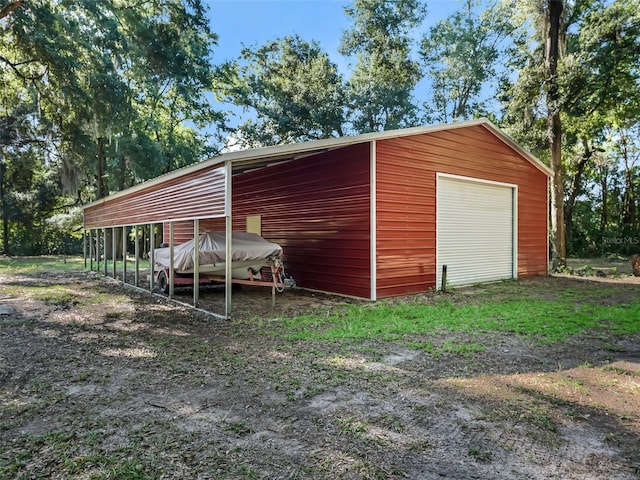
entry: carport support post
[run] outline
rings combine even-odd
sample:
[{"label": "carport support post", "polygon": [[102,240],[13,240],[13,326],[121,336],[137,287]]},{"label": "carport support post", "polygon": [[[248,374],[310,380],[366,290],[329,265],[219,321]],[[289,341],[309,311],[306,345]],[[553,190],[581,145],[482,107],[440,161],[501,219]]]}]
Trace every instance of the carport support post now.
[{"label": "carport support post", "polygon": [[111,231],[112,241],[112,246],[111,251],[112,251],[113,273],[113,277],[115,280],[116,276],[117,265],[116,244],[116,231],[115,227],[112,227]]},{"label": "carport support post", "polygon": [[122,234],[123,240],[122,257],[123,255],[123,282],[127,284],[127,227],[123,226]]},{"label": "carport support post", "polygon": [[135,258],[134,263],[135,267],[134,284],[137,288],[139,285],[139,248],[139,226],[137,225],[133,227],[135,230]]},{"label": "carport support post", "polygon": [[85,229],[83,229],[83,255],[84,267],[86,270],[87,266],[87,233]]},{"label": "carport support post", "polygon": [[103,245],[103,251],[104,271],[104,276],[106,277],[108,273],[107,256],[106,232],[106,227],[102,229]]},{"label": "carport support post", "polygon": [[169,280],[169,298],[172,299],[174,295],[174,223],[172,220],[169,224]]},{"label": "carport support post", "polygon": [[150,284],[149,291],[153,293],[154,287],[154,276],[155,254],[154,252],[155,248],[155,226],[152,222],[150,225],[149,223],[150,233],[150,241],[149,264],[149,269],[150,275],[149,280]]},{"label": "carport support post", "polygon": [[89,266],[91,271],[93,271],[93,230],[89,228]]},{"label": "carport support post", "polygon": [[231,316],[232,294],[232,165],[228,160],[225,164],[225,219],[226,223],[225,234],[225,316],[228,320]]},{"label": "carport support post", "polygon": [[100,243],[101,231],[98,227],[96,230],[96,241],[95,239],[96,245],[95,249],[96,261],[96,273],[100,273]]},{"label": "carport support post", "polygon": [[193,291],[193,306],[196,307],[198,306],[199,296],[199,259],[200,255],[199,246],[199,219],[193,219],[194,233],[194,252]]}]

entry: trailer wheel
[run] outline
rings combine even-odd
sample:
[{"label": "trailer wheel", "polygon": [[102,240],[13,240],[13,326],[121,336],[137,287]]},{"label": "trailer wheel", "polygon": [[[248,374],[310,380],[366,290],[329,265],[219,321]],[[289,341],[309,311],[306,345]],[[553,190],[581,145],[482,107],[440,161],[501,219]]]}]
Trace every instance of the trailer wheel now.
[{"label": "trailer wheel", "polygon": [[161,292],[162,293],[168,295],[169,293],[169,283],[167,275],[165,271],[161,270],[158,275],[158,286]]}]

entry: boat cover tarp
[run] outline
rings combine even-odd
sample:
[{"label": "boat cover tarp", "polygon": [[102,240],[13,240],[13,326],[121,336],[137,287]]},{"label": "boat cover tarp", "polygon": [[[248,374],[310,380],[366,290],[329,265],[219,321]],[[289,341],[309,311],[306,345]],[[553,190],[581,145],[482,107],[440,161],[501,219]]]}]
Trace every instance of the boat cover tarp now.
[{"label": "boat cover tarp", "polygon": [[[232,262],[243,262],[257,260],[265,260],[271,257],[282,257],[282,249],[280,245],[268,241],[256,234],[244,232],[232,232]],[[199,265],[214,265],[226,262],[225,232],[209,232],[199,235]],[[194,239],[187,242],[174,246],[174,269],[178,271],[194,269]],[[166,268],[170,268],[170,247],[154,249],[155,262]]]}]

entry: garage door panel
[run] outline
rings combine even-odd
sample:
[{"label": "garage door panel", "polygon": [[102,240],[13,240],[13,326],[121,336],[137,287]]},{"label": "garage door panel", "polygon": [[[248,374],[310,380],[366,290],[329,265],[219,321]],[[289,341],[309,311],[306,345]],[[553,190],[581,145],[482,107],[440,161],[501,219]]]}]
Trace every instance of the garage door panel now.
[{"label": "garage door panel", "polygon": [[479,182],[463,179],[440,176],[438,180],[437,193],[437,286],[440,287],[442,265],[447,265],[448,270],[447,281],[453,285],[462,285],[509,278],[513,278],[514,266],[513,246],[514,242],[514,190],[511,186]]}]

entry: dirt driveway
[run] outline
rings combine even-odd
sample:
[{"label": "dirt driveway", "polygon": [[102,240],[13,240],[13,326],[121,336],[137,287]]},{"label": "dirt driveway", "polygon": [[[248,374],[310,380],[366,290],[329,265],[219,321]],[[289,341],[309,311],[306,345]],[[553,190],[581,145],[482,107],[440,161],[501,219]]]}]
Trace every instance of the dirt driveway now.
[{"label": "dirt driveway", "polygon": [[[268,292],[243,290],[244,302],[232,321],[215,320],[89,274],[39,272],[30,276],[0,277],[0,479],[65,479],[635,479],[640,478],[640,335],[585,334],[551,345],[503,332],[484,336],[484,352],[431,355],[399,341],[307,341],[287,339],[281,318],[308,311],[320,316],[344,307],[345,299],[299,292],[285,293],[272,310]],[[540,294],[581,286],[574,278],[545,278],[518,282]],[[640,286],[617,282],[610,303],[619,305],[640,294]],[[215,302],[222,293],[213,291],[203,294]],[[474,290],[454,293],[462,301]]]}]

